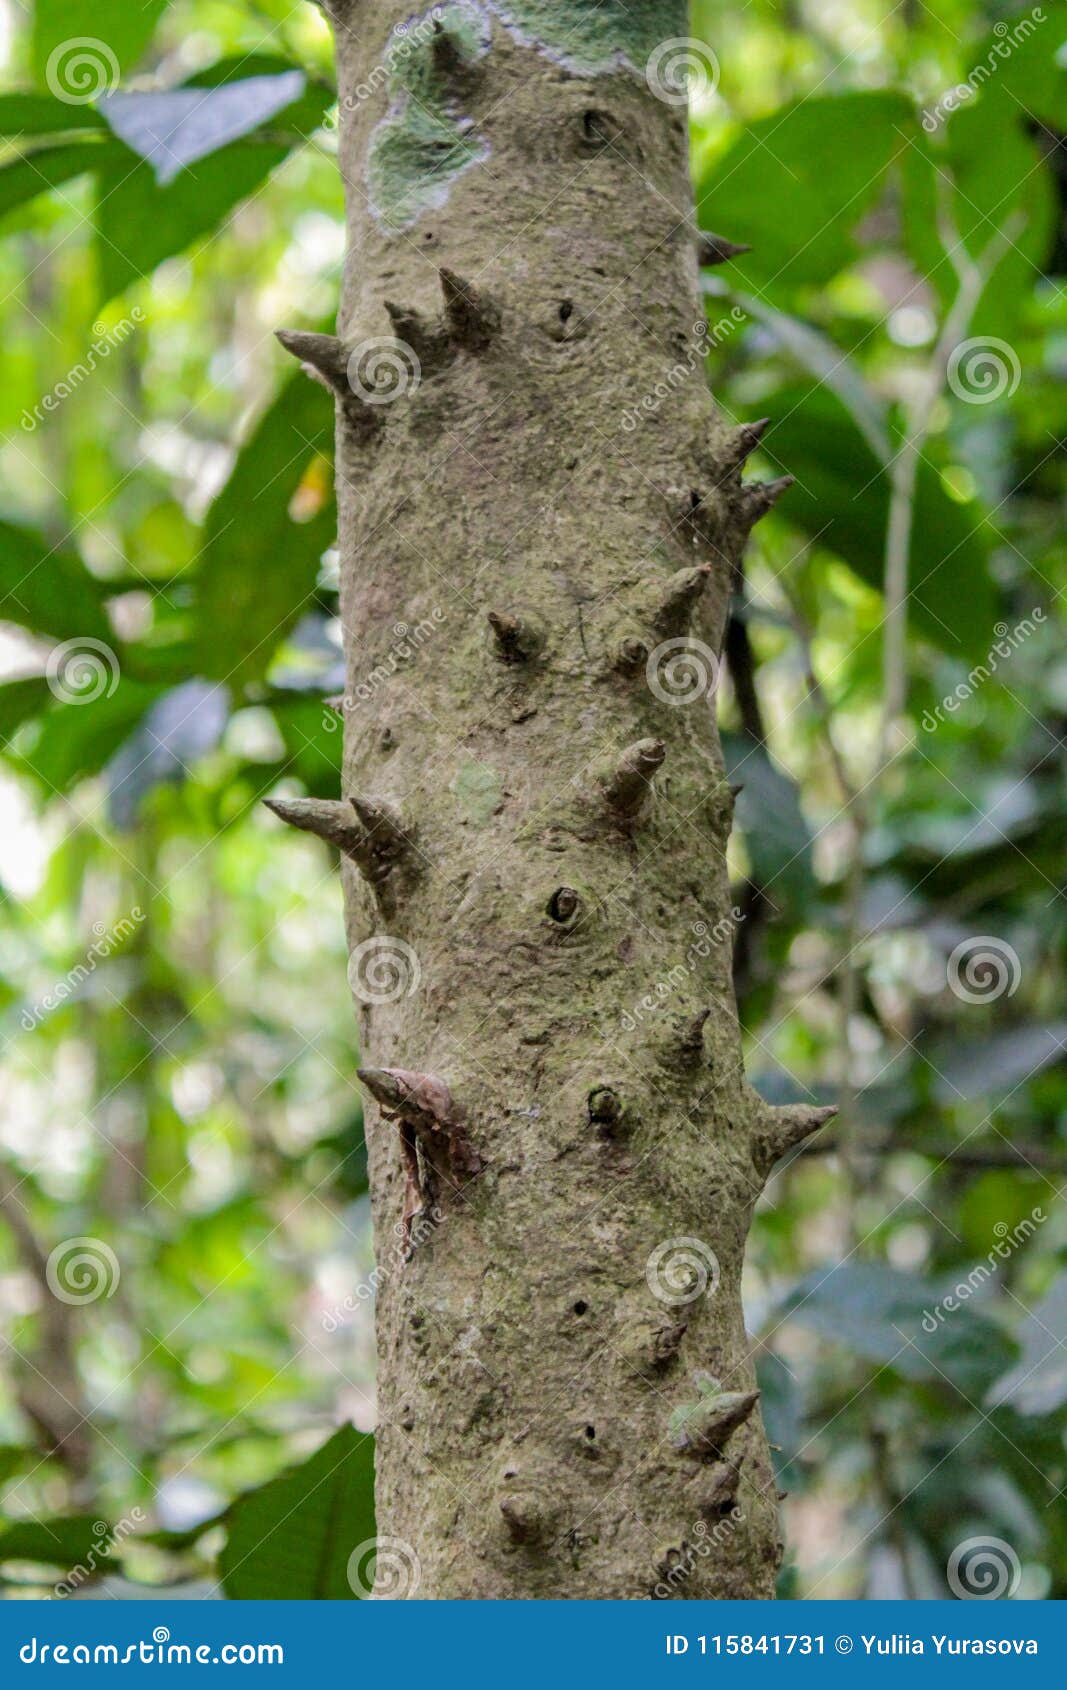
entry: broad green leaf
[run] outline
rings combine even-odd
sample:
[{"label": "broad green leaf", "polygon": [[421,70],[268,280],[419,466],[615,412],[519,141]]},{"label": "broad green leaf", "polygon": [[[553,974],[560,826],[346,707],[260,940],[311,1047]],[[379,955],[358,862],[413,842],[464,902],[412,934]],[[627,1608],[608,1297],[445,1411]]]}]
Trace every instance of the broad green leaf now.
[{"label": "broad green leaf", "polygon": [[68,130],[87,128],[98,129],[105,127],[102,118],[91,106],[75,106],[50,94],[35,92],[14,92],[0,95],[0,136],[15,137],[27,135],[58,134]]},{"label": "broad green leaf", "polygon": [[858,255],[852,231],[880,195],[888,167],[905,152],[916,121],[912,104],[899,93],[863,91],[808,97],[749,126],[730,151],[698,177],[697,196],[700,225],[752,246],[752,252],[732,262],[734,271],[773,296],[803,285],[826,281]]},{"label": "broad green leaf", "polygon": [[100,170],[97,221],[102,303],[149,274],[164,259],[184,250],[198,237],[209,235],[287,157],[290,148],[283,143],[242,139],[191,165],[169,184],[161,188],[150,165],[143,161],[132,163],[133,155],[124,147],[122,159]]},{"label": "broad green leaf", "polygon": [[110,1533],[107,1523],[94,1516],[72,1516],[51,1519],[15,1521],[0,1531],[0,1561],[26,1560],[71,1569],[91,1555],[99,1555],[102,1544],[108,1541]]},{"label": "broad green leaf", "polygon": [[[296,622],[314,588],[321,558],[335,538],[336,519],[325,461],[332,449],[333,422],[331,402],[318,386],[299,374],[290,378],[240,451],[230,478],[208,512],[200,566],[197,618],[201,673],[240,686],[263,676],[279,643]],[[291,511],[294,495],[313,461],[320,460],[316,479],[320,509],[306,521],[295,521]]]},{"label": "broad green leaf", "polygon": [[811,896],[814,886],[811,833],[803,816],[795,783],[772,763],[764,747],[742,733],[725,732],[722,736],[722,749],[730,782],[744,787],[737,799],[736,821],[744,836],[754,879],[774,906],[787,899],[801,901]]},{"label": "broad green leaf", "polygon": [[97,98],[117,83],[121,70],[135,63],[148,43],[169,0],[34,0],[32,52],[38,80],[59,94],[81,101],[91,89]]},{"label": "broad green leaf", "polygon": [[[825,385],[809,387],[798,385],[772,393],[763,402],[774,424],[768,435],[776,458],[797,478],[781,508],[783,516],[844,559],[861,578],[880,591],[884,580],[884,551],[890,499],[887,473],[839,400]],[[912,539],[909,615],[913,627],[952,655],[962,657],[988,652],[997,610],[997,598],[987,567],[989,540],[982,510],[974,501],[963,505],[950,498],[933,463],[927,458],[920,464]]]},{"label": "broad green leaf", "polygon": [[956,1300],[958,1306],[946,1308],[943,1300],[955,1290],[956,1279],[935,1284],[879,1263],[848,1261],[819,1268],[795,1286],[784,1300],[780,1315],[808,1326],[827,1339],[843,1343],[866,1360],[887,1366],[906,1379],[949,1382],[969,1395],[984,1389],[1009,1365],[1014,1347],[997,1325],[978,1312],[968,1293]]},{"label": "broad green leaf", "polygon": [[45,710],[53,701],[53,695],[44,676],[36,676],[9,682],[0,686],[0,743],[6,743],[20,725]]},{"label": "broad green leaf", "polygon": [[375,1535],[373,1492],[373,1438],[346,1424],[306,1462],[236,1500],[230,1512],[227,1542],[220,1558],[221,1579],[227,1598],[248,1600],[357,1599],[360,1591],[348,1578],[349,1559],[359,1550],[361,1566]]},{"label": "broad green leaf", "polygon": [[128,151],[117,142],[93,138],[82,142],[73,142],[37,148],[0,168],[0,216],[4,216],[41,195],[109,162],[116,167],[129,158]]},{"label": "broad green leaf", "polygon": [[43,536],[33,530],[0,521],[0,621],[11,622],[61,640],[83,638],[112,641],[111,625],[104,609],[104,590],[73,553],[49,545]]},{"label": "broad green leaf", "polygon": [[163,689],[122,678],[111,696],[106,693],[88,702],[59,705],[43,718],[37,738],[16,757],[15,764],[38,778],[50,792],[67,792],[79,780],[99,773],[142,718]]},{"label": "broad green leaf", "polygon": [[1025,1415],[1049,1414],[1067,1405],[1067,1277],[1066,1273],[1059,1276],[1046,1296],[1024,1318],[1021,1331],[1022,1353],[1017,1365],[997,1380],[986,1399],[989,1406],[1008,1406]]}]

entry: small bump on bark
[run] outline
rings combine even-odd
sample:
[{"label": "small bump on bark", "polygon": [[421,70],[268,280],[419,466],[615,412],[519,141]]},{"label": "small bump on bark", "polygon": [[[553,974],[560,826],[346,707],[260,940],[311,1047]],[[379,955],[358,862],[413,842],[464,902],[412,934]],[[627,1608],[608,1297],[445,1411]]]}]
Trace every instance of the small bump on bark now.
[{"label": "small bump on bark", "polygon": [[645,669],[649,655],[649,646],[636,635],[627,635],[620,640],[616,654],[616,667],[624,674],[631,675]]},{"label": "small bump on bark", "polygon": [[500,661],[511,664],[527,663],[536,658],[544,648],[547,636],[543,623],[529,612],[499,612],[494,610],[487,613],[487,619],[492,633],[495,651]]},{"label": "small bump on bark", "polygon": [[712,572],[710,565],[704,564],[683,569],[674,574],[665,585],[651,616],[652,625],[664,636],[683,635],[689,628],[695,609],[707,586]]},{"label": "small bump on bark", "polygon": [[710,1009],[705,1008],[684,1026],[679,1043],[679,1053],[685,1066],[692,1068],[701,1064],[704,1057],[704,1029],[710,1015]]}]

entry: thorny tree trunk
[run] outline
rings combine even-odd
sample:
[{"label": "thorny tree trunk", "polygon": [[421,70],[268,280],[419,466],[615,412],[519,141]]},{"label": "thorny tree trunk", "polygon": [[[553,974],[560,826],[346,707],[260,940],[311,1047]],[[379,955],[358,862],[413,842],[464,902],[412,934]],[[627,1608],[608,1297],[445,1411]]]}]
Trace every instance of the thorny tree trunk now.
[{"label": "thorny tree trunk", "polygon": [[709,699],[734,570],[748,530],[782,488],[741,488],[759,428],[726,428],[706,391],[684,106],[649,87],[643,71],[653,48],[686,32],[681,0],[536,0],[447,4],[413,17],[408,0],[334,1],[348,241],[339,340],[286,333],[285,343],[337,392],[341,587],[348,670],[342,802],[278,804],[281,814],[341,846],[361,1044],[376,1241],[380,1261],[378,1490],[379,1594],[439,1598],[763,1597],[772,1594],[781,1553],[775,1489],[742,1316],[739,1282],[750,1213],[774,1158],[818,1124],[826,1112],[769,1110],[745,1084],[731,983],[732,925],[724,854],[733,811]]}]

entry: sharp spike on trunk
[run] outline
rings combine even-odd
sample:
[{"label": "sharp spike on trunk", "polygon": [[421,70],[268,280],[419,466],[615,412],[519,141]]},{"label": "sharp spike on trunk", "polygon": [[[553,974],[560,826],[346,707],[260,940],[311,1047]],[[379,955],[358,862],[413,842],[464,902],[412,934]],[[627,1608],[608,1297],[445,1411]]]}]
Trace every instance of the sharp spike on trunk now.
[{"label": "sharp spike on trunk", "polygon": [[351,388],[348,379],[348,349],[337,336],[295,330],[279,329],[274,332],[281,345],[308,368],[309,372],[335,393],[344,398],[351,398]]},{"label": "sharp spike on trunk", "polygon": [[673,1436],[675,1446],[701,1458],[721,1455],[728,1440],[750,1416],[758,1403],[760,1395],[758,1390],[746,1391],[731,1391],[708,1397],[683,1418]]},{"label": "sharp spike on trunk", "polygon": [[768,1171],[778,1160],[818,1131],[838,1114],[838,1105],[817,1106],[791,1104],[779,1107],[765,1106],[753,1146],[753,1158],[764,1171]]},{"label": "sharp spike on trunk", "polygon": [[357,1070],[357,1076],[385,1113],[420,1127],[446,1127],[452,1123],[452,1098],[447,1084],[439,1076],[401,1069],[362,1068]]},{"label": "sharp spike on trunk", "polygon": [[440,363],[446,347],[446,341],[439,326],[415,309],[399,305],[387,299],[384,305],[397,337],[413,351],[424,371],[435,363]]},{"label": "sharp spike on trunk", "polygon": [[650,780],[664,761],[666,749],[662,741],[649,738],[639,741],[627,748],[612,766],[606,769],[601,777],[600,784],[608,807],[619,817],[631,817],[636,815],[648,797]]},{"label": "sharp spike on trunk", "polygon": [[449,269],[442,267],[439,273],[444,300],[445,316],[451,338],[454,342],[471,350],[483,350],[500,331],[501,315],[499,307],[489,296]]},{"label": "sharp spike on trunk", "polygon": [[765,417],[756,421],[744,424],[731,430],[727,440],[726,451],[726,466],[732,470],[741,468],[758,446],[770,424],[770,419]]},{"label": "sharp spike on trunk", "polygon": [[751,245],[734,242],[724,237],[709,231],[701,231],[698,238],[698,256],[700,265],[706,267],[718,266],[751,251]]},{"label": "sharp spike on trunk", "polygon": [[795,482],[795,476],[785,475],[767,483],[754,483],[741,488],[739,511],[742,524],[746,530],[750,529],[765,515],[769,512],[783,495]]},{"label": "sharp spike on trunk", "polygon": [[486,615],[492,632],[497,653],[501,660],[508,663],[528,662],[537,656],[544,647],[546,637],[545,630],[539,619],[527,612],[521,614],[490,611]]},{"label": "sharp spike on trunk", "polygon": [[412,857],[415,830],[392,804],[360,794],[353,794],[347,801],[361,824],[358,862],[366,878],[374,883],[384,880],[398,864]]},{"label": "sharp spike on trunk", "polygon": [[288,824],[322,838],[349,856],[354,856],[363,838],[363,831],[353,816],[350,806],[345,802],[304,798],[288,800],[268,798],[264,800],[266,807]]},{"label": "sharp spike on trunk", "polygon": [[730,783],[729,788],[730,794],[734,800],[745,790],[745,783]]},{"label": "sharp spike on trunk", "polygon": [[710,565],[705,564],[680,570],[670,578],[662,592],[651,619],[654,627],[665,635],[681,635],[688,629],[696,606],[707,586],[712,572]]}]

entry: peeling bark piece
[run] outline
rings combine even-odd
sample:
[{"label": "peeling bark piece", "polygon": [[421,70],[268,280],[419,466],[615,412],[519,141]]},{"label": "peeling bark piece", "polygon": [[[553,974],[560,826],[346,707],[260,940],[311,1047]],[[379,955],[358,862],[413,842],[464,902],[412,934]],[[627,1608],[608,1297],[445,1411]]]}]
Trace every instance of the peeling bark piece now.
[{"label": "peeling bark piece", "polygon": [[613,765],[602,773],[600,784],[608,807],[618,818],[631,819],[636,816],[648,798],[650,781],[664,761],[666,749],[662,741],[650,738],[639,741],[627,748]]},{"label": "peeling bark piece", "polygon": [[447,1128],[451,1121],[453,1105],[450,1091],[445,1081],[435,1075],[400,1069],[360,1068],[357,1076],[386,1113],[408,1121],[414,1126],[435,1132]]},{"label": "peeling bark piece", "polygon": [[709,231],[701,231],[698,237],[698,259],[701,267],[715,267],[753,250],[749,244],[737,243]]},{"label": "peeling bark piece", "polygon": [[473,351],[483,351],[500,332],[502,319],[499,307],[488,295],[449,269],[442,267],[439,272],[445,307],[445,318],[451,338],[455,343]]},{"label": "peeling bark piece", "polygon": [[531,661],[539,655],[547,641],[543,624],[528,612],[521,613],[504,613],[489,611],[487,617],[494,639],[497,654],[501,661],[512,664]]},{"label": "peeling bark piece", "polygon": [[313,834],[333,845],[355,861],[363,840],[363,829],[353,815],[351,806],[345,802],[304,798],[288,800],[267,798],[263,801],[266,807],[289,825]]},{"label": "peeling bark piece", "polygon": [[667,636],[684,634],[688,630],[696,607],[708,584],[712,571],[710,564],[704,564],[680,570],[668,580],[652,614],[651,621],[657,631]]},{"label": "peeling bark piece", "polygon": [[817,1132],[838,1114],[838,1105],[814,1106],[797,1104],[777,1107],[765,1106],[753,1141],[752,1156],[757,1167],[766,1172],[783,1156]]},{"label": "peeling bark piece", "polygon": [[770,511],[787,490],[795,483],[795,477],[788,474],[766,483],[753,483],[742,488],[738,505],[739,516],[743,527],[748,531]]}]

